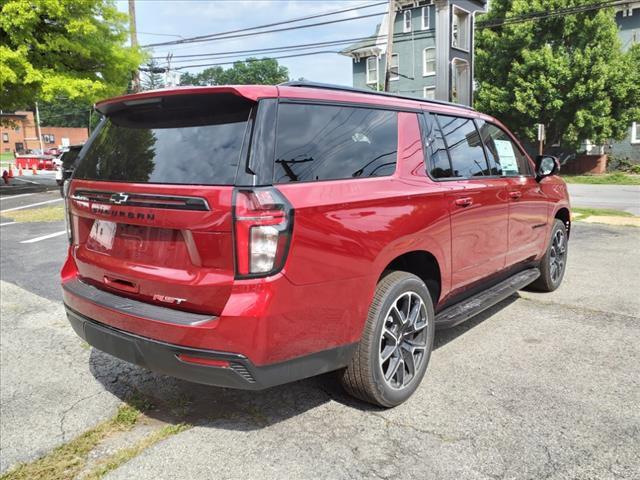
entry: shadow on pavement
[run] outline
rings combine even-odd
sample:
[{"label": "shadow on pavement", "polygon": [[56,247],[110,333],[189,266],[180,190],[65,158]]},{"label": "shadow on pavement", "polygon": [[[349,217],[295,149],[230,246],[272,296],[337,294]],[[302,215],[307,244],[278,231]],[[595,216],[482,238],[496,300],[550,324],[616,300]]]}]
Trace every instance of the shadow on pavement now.
[{"label": "shadow on pavement", "polygon": [[[188,382],[154,373],[93,349],[90,358],[90,370],[94,377],[111,393],[123,400],[140,406],[148,416],[170,423],[188,423],[194,425],[243,431],[257,430],[281,422],[332,401],[363,411],[380,411],[381,409],[355,399],[345,393],[336,380],[334,372],[261,391],[247,391],[213,387]],[[441,348],[489,318],[518,299],[518,295],[514,294],[490,309],[456,327],[436,332],[434,349]]]}]

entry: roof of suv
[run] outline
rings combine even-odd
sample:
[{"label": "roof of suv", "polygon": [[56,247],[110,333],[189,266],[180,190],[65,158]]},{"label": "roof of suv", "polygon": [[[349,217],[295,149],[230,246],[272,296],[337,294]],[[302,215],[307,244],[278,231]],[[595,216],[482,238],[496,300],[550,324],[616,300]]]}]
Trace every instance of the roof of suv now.
[{"label": "roof of suv", "polygon": [[424,109],[461,114],[468,116],[484,117],[486,116],[469,107],[452,103],[397,95],[386,92],[379,92],[336,85],[296,81],[273,86],[263,85],[234,85],[222,86],[178,87],[155,90],[116,97],[98,102],[95,107],[101,113],[108,114],[125,106],[132,106],[145,103],[145,100],[164,96],[206,94],[211,93],[230,93],[255,101],[264,98],[280,98],[317,100],[368,104],[403,109]]}]

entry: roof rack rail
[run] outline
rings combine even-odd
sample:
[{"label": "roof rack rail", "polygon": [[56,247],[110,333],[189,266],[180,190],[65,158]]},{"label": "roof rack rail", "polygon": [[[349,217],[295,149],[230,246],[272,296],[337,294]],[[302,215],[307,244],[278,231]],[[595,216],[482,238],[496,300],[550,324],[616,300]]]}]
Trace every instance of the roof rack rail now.
[{"label": "roof rack rail", "polygon": [[358,93],[373,95],[390,97],[409,100],[426,103],[450,106],[476,111],[472,107],[451,102],[438,100],[420,98],[396,94],[388,92],[382,92],[373,90],[350,87],[339,85],[308,81],[302,81],[289,81],[278,84],[278,86],[303,87]]}]

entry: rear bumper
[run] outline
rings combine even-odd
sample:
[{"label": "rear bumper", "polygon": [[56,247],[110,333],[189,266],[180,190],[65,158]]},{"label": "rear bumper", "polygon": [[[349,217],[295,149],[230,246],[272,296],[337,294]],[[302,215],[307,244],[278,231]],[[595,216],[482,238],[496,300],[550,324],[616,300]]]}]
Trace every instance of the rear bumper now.
[{"label": "rear bumper", "polygon": [[[114,328],[88,318],[65,305],[68,318],[75,332],[89,344],[98,349],[113,356],[156,372],[196,383],[249,390],[259,390],[328,372],[346,366],[354,351],[355,344],[346,345],[278,363],[260,366],[254,365],[248,358],[241,354],[185,347],[147,338]],[[183,361],[178,357],[182,355],[208,360],[214,360],[225,366],[205,366]]]}]

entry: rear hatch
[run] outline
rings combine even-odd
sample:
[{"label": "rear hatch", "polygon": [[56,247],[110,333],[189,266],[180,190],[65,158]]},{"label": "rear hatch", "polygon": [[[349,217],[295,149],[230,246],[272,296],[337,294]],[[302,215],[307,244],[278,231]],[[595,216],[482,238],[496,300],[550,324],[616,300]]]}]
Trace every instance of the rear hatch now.
[{"label": "rear hatch", "polygon": [[73,252],[81,279],[97,287],[139,300],[188,311],[219,314],[229,297],[234,275],[232,224],[232,203],[233,189],[239,165],[244,164],[251,130],[251,112],[257,103],[233,93],[223,92],[214,94],[174,95],[128,100],[105,108],[107,115],[80,155],[68,195],[73,239]]}]

